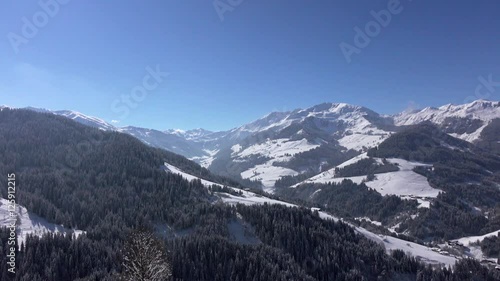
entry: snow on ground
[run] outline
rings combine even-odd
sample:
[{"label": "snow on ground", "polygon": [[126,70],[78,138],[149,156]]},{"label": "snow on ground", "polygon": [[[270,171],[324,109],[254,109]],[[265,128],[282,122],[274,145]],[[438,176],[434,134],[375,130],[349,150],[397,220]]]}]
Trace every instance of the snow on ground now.
[{"label": "snow on ground", "polygon": [[443,264],[447,266],[455,264],[457,258],[451,256],[447,256],[434,251],[430,248],[416,243],[410,242],[392,237],[391,236],[379,235],[370,232],[362,228],[357,227],[356,229],[357,231],[373,241],[385,246],[386,251],[390,251],[398,249],[402,250],[407,253],[419,259],[423,262],[436,265]]},{"label": "snow on ground", "polygon": [[[35,235],[39,237],[46,233],[64,233],[62,234],[74,233],[77,237],[84,232],[80,230],[69,230],[64,228],[63,226],[50,223],[46,220],[32,213],[28,212],[26,208],[20,205],[16,204],[15,211],[15,215],[17,218],[17,234],[18,246],[25,242],[28,235]],[[1,198],[0,201],[0,226],[4,226],[8,227],[12,223],[12,218],[10,215],[9,204],[8,200]]]},{"label": "snow on ground", "polygon": [[353,219],[360,221],[364,220],[378,226],[382,226],[382,223],[378,221],[371,220],[370,218],[366,217],[357,217]]},{"label": "snow on ground", "polygon": [[273,193],[274,189],[275,182],[279,179],[284,176],[294,176],[298,174],[296,171],[288,168],[273,166],[274,160],[270,160],[263,164],[257,165],[241,173],[241,177],[245,179],[256,180],[261,181],[264,187],[266,192]]},{"label": "snow on ground", "polygon": [[284,205],[288,207],[296,207],[298,206],[288,203],[268,198],[251,192],[243,192],[243,196],[237,196],[229,194],[224,194],[221,198],[222,202],[232,205],[240,204],[249,205],[261,205],[265,203],[271,204],[275,204]]},{"label": "snow on ground", "polygon": [[[434,251],[430,248],[426,246],[389,236],[383,235],[379,235],[371,232],[361,227],[357,227],[350,224],[348,225],[352,226],[355,230],[355,231],[361,234],[367,238],[377,243],[385,248],[387,253],[390,253],[391,251],[399,249],[412,256],[428,264],[449,266],[455,264],[457,258],[450,256],[444,255]],[[338,221],[339,219],[326,213],[320,211],[320,217],[324,219],[331,219]]]},{"label": "snow on ground", "polygon": [[198,178],[200,177],[193,176],[189,174],[184,172],[176,167],[165,162],[164,164],[167,172],[173,173],[174,174],[178,174],[180,175],[187,180],[190,181],[197,179],[200,179],[203,185],[207,186],[215,185],[222,186],[221,184],[217,184],[217,183],[202,179]]},{"label": "snow on ground", "polygon": [[442,191],[431,187],[425,177],[412,171],[399,171],[397,172],[391,172],[376,175],[376,179],[372,181],[366,182],[367,186],[374,189],[383,195],[412,196],[435,198]]},{"label": "snow on ground", "polygon": [[[426,263],[433,264],[453,265],[457,260],[456,258],[448,256],[432,251],[429,247],[388,236],[383,236],[383,239],[378,235],[368,231],[363,228],[353,226],[357,232],[363,235],[369,239],[378,243],[385,247],[387,252],[398,249],[402,250],[406,253],[418,258]],[[292,207],[296,207],[296,205],[260,197],[250,197],[242,198],[231,195],[229,199],[223,198],[223,202],[231,204],[235,204],[239,203],[249,205],[258,204],[262,204],[265,202],[272,204],[283,204]],[[331,219],[337,222],[339,219],[325,212],[319,211],[319,216],[324,219]]]},{"label": "snow on ground", "polygon": [[293,176],[298,174],[298,172],[294,170],[282,167],[279,167],[272,165],[276,162],[284,162],[288,161],[296,154],[308,151],[320,146],[319,144],[314,144],[304,139],[293,141],[286,139],[269,140],[262,143],[253,145],[243,149],[240,145],[236,145],[231,148],[232,150],[233,161],[244,161],[245,158],[257,155],[270,158],[266,163],[260,164],[246,170],[241,173],[241,177],[245,179],[256,180],[261,181],[264,187],[266,192],[273,193],[274,189],[274,185],[277,180],[284,176]]},{"label": "snow on ground", "polygon": [[[285,205],[291,207],[296,205],[291,204],[284,202],[272,199],[262,196],[253,192],[247,191],[232,187],[227,187],[242,193],[241,197],[229,194],[225,194],[221,198],[222,201],[229,204],[235,204],[239,203],[248,205],[269,203],[270,204],[280,204]],[[208,187],[212,185],[223,186],[223,185],[210,181],[202,179],[184,172],[176,167],[165,162],[166,171],[171,173],[178,174],[189,181],[196,179],[200,179],[202,184]]]},{"label": "snow on ground", "polygon": [[485,256],[484,255],[479,245],[472,245],[472,244],[483,241],[486,237],[490,237],[499,235],[500,231],[500,230],[499,230],[479,236],[473,236],[465,237],[453,240],[451,241],[457,242],[461,244],[465,247],[469,249],[469,255],[480,261],[485,260],[489,260],[495,262],[496,262],[497,258],[489,258]]},{"label": "snow on ground", "polygon": [[471,244],[479,241],[479,242],[483,241],[486,237],[495,236],[499,235],[500,231],[500,230],[498,230],[481,236],[473,236],[465,237],[458,239],[452,240],[460,243],[465,246],[467,246]]},{"label": "snow on ground", "polygon": [[[364,183],[369,187],[384,195],[395,195],[407,199],[416,199],[419,203],[419,207],[429,207],[430,203],[426,198],[435,198],[442,191],[431,187],[425,177],[412,171],[415,166],[429,166],[431,165],[394,158],[390,158],[386,160],[391,163],[397,164],[400,170],[395,172],[376,174],[376,179]],[[296,187],[304,183],[339,183],[347,179],[359,184],[365,180],[367,176],[345,177],[335,177],[335,168],[330,169],[291,187]],[[362,159],[367,158],[366,154],[361,154],[337,166],[341,168],[357,162]],[[382,161],[378,158],[373,158],[380,162]]]},{"label": "snow on ground", "polygon": [[240,151],[235,155],[239,158],[243,158],[248,157],[254,155],[258,155],[268,157],[273,159],[277,161],[288,161],[290,157],[296,154],[308,151],[320,146],[321,145],[309,143],[305,138],[300,140],[292,141],[288,139],[284,138],[283,139],[269,140],[262,143],[256,144],[242,150],[241,151],[241,147],[232,146],[233,153],[236,153],[236,150]]},{"label": "snow on ground", "polygon": [[344,147],[355,150],[359,151],[367,148],[371,148],[376,146],[390,136],[388,135],[372,135],[360,133],[356,133],[349,135],[347,135],[338,140],[339,144]]},{"label": "snow on ground", "polygon": [[94,126],[102,130],[107,131],[113,131],[117,130],[117,128],[101,119],[96,117],[86,115],[79,112],[68,110],[62,110],[58,111],[51,111],[51,113],[58,115],[64,116],[65,117],[87,125]]},{"label": "snow on ground", "polygon": [[497,258],[491,258],[485,257],[482,251],[480,246],[470,246],[466,247],[469,249],[469,255],[474,258],[480,261],[487,260],[489,260],[495,262],[497,261]]},{"label": "snow on ground", "polygon": [[359,114],[359,112],[352,112],[350,113],[342,114],[338,119],[343,121],[349,128],[349,131],[351,134],[346,135],[338,140],[339,144],[347,148],[347,149],[362,150],[376,146],[390,136],[389,132],[376,128],[371,122],[367,120],[363,114]]},{"label": "snow on ground", "polygon": [[[359,233],[371,240],[385,247],[386,251],[389,252],[396,249],[399,249],[413,256],[418,258],[425,263],[451,265],[455,263],[457,259],[453,257],[447,256],[433,251],[428,247],[389,236],[380,236],[360,227],[351,226]],[[228,204],[239,204],[251,205],[268,203],[269,204],[278,204],[290,207],[298,207],[297,205],[273,199],[251,192],[242,190],[237,188],[229,187],[236,191],[242,192],[242,196],[237,196],[229,194],[220,194],[221,201]],[[179,169],[165,162],[166,171],[178,174],[188,180],[198,179],[198,178],[183,172]],[[339,221],[337,217],[331,215],[316,208],[310,208],[313,211],[317,210],[320,217],[324,219]],[[202,184],[209,186],[215,184],[221,186],[222,185],[206,180],[202,180]]]},{"label": "snow on ground", "polygon": [[428,107],[416,112],[404,112],[397,115],[394,117],[395,125],[399,126],[404,125],[411,125],[420,123],[424,121],[430,121],[436,124],[441,124],[450,117],[481,119],[485,124],[472,133],[456,134],[451,134],[452,136],[471,142],[479,138],[482,131],[489,123],[492,120],[500,117],[500,107],[495,106],[495,102],[483,100],[477,100],[470,103],[461,105],[455,105],[449,104],[436,108]]},{"label": "snow on ground", "polygon": [[367,153],[363,153],[350,159],[336,166],[335,168],[343,168],[350,165],[358,162],[363,159],[368,159]]},{"label": "snow on ground", "polygon": [[401,222],[400,222],[386,229],[393,233],[399,233],[395,230],[401,225]]},{"label": "snow on ground", "polygon": [[237,145],[233,145],[231,148],[231,149],[233,153],[237,153],[241,151],[242,147],[240,144],[235,144]]},{"label": "snow on ground", "polygon": [[214,150],[203,149],[205,150],[202,150],[208,154],[208,155],[201,156],[189,158],[189,160],[191,160],[199,163],[202,167],[207,168],[209,167],[215,158],[215,155],[220,151],[216,149]]},{"label": "snow on ground", "polygon": [[[369,158],[366,153],[363,153],[350,159],[338,165],[333,168],[323,172],[298,184],[297,184],[292,187],[295,187],[303,183],[326,183],[330,181],[333,182],[332,179],[334,179],[335,173],[335,169],[338,168],[343,168],[349,165],[356,163],[360,160]],[[360,179],[361,181],[364,177]]]}]

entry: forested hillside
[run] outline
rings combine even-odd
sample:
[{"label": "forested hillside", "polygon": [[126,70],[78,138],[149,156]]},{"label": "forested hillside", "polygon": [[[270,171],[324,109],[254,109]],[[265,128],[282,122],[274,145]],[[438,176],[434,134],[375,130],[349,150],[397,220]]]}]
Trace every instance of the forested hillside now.
[{"label": "forested hillside", "polygon": [[[450,270],[430,269],[399,251],[387,255],[382,247],[357,233],[346,224],[322,219],[308,209],[279,206],[233,206],[217,203],[217,194],[203,185],[199,180],[188,182],[179,175],[164,172],[163,164],[167,162],[208,180],[225,184],[235,184],[229,180],[215,176],[183,157],[147,146],[131,136],[87,127],[62,117],[22,110],[2,109],[0,116],[0,174],[15,173],[17,184],[17,203],[26,206],[28,210],[52,222],[87,231],[77,238],[67,235],[47,234],[42,237],[29,237],[17,255],[17,272],[15,276],[7,275],[5,254],[0,259],[1,280],[116,280],[123,268],[123,244],[132,229],[143,228],[158,232],[158,237],[163,237],[159,229],[169,229],[171,234],[165,242],[172,263],[174,280],[401,280],[405,277],[409,280],[432,280],[498,280],[498,274],[468,260],[459,263],[453,274]],[[243,243],[235,238],[231,224],[241,221],[254,229],[255,243]],[[4,228],[0,232],[0,249],[3,253],[8,246],[8,230]],[[406,207],[399,201],[394,201],[395,206]],[[375,201],[385,200],[371,194]],[[6,190],[2,189],[2,197],[6,196]],[[360,199],[366,191],[360,191]],[[363,212],[376,212],[372,209]]]}]

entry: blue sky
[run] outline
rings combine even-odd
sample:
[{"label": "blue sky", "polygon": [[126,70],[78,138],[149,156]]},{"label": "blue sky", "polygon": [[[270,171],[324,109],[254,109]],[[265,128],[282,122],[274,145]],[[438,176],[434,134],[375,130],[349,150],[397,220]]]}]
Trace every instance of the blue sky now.
[{"label": "blue sky", "polygon": [[[219,13],[211,1],[180,0],[176,1],[158,0],[143,1],[59,0],[63,5],[54,0],[30,1],[4,0],[0,5],[0,103],[17,107],[32,106],[53,109],[72,109],[110,121],[117,120],[119,126],[132,125],[159,129],[176,128],[188,129],[201,127],[213,130],[224,130],[252,121],[272,111],[281,111],[307,107],[324,102],[343,102],[366,106],[380,113],[395,113],[410,107],[438,106],[449,103],[462,103],[476,91],[478,77],[492,75],[494,81],[500,81],[500,57],[499,53],[500,1],[446,1],[414,0],[356,1],[240,0],[218,0]],[[375,20],[371,12],[388,11],[392,19],[377,31],[366,46],[355,45],[355,26],[363,30]],[[343,42],[360,49],[347,61],[339,45]],[[156,69],[162,73],[159,80],[147,76]],[[500,88],[487,97],[498,101]],[[46,10],[40,3],[49,3]],[[33,24],[35,31],[25,26]]]}]

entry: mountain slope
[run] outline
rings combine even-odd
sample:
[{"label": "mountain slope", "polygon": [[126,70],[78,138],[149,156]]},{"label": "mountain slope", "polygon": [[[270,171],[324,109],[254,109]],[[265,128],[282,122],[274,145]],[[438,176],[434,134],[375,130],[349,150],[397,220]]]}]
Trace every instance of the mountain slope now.
[{"label": "mountain slope", "polygon": [[285,177],[312,175],[330,169],[343,162],[380,144],[391,135],[402,130],[408,126],[428,122],[434,124],[445,133],[463,140],[477,144],[478,147],[499,153],[500,149],[500,102],[478,100],[468,104],[458,105],[448,105],[402,113],[391,116],[381,115],[367,108],[343,103],[325,103],[307,108],[284,112],[273,112],[253,122],[227,131],[215,132],[199,129],[186,131],[178,130],[167,130],[163,131],[134,127],[126,127],[118,128],[97,118],[70,111],[57,111],[53,113],[62,115],[84,124],[102,129],[127,133],[152,146],[165,149],[189,158],[216,173],[234,178],[248,185],[262,185],[265,190],[272,192],[276,182]]},{"label": "mountain slope", "polygon": [[[389,253],[394,250],[401,250],[414,256],[427,263],[434,264],[454,265],[457,260],[456,258],[440,254],[433,251],[428,247],[389,236],[381,237],[361,227],[355,227],[356,232],[379,244],[383,245],[388,252]],[[297,205],[274,199],[272,199],[262,195],[232,187],[224,187],[238,193],[234,194],[221,194],[220,200],[227,204],[259,205],[266,204],[275,204],[290,207],[298,207]],[[170,173],[178,174],[189,180],[199,180],[207,187],[216,186],[223,187],[222,185],[196,177],[184,172],[172,165],[165,163],[166,171]],[[323,219],[330,220],[339,221],[339,219],[323,211],[318,211],[318,215]]]},{"label": "mountain slope", "polygon": [[437,108],[428,107],[418,111],[406,112],[401,113],[394,116],[394,123],[399,126],[408,125],[415,125],[427,121],[431,122],[437,125],[446,132],[455,137],[471,142],[477,141],[480,138],[482,130],[494,119],[500,118],[500,102],[482,100],[478,100],[467,104],[459,105],[448,104]]},{"label": "mountain slope", "polygon": [[209,168],[216,173],[226,174],[230,176],[240,176],[246,179],[262,181],[266,188],[272,188],[276,180],[284,176],[295,175],[306,172],[315,172],[339,163],[346,159],[381,142],[390,135],[393,128],[389,119],[381,116],[367,108],[340,103],[326,103],[306,109],[287,112],[270,114],[263,118],[249,124],[230,131],[224,138],[235,140],[227,146],[220,149]]},{"label": "mountain slope", "polygon": [[[281,187],[277,193],[289,198],[299,199],[314,203],[340,213],[349,210],[346,215],[361,217],[367,217],[372,221],[378,221],[381,226],[390,231],[414,236],[424,240],[447,239],[470,235],[480,235],[500,228],[498,212],[499,208],[500,193],[498,189],[500,166],[500,158],[470,143],[450,136],[431,123],[425,123],[407,127],[402,131],[394,134],[376,147],[333,168],[304,180],[290,188]],[[387,206],[393,208],[380,213],[376,211]],[[388,200],[391,195],[397,195],[399,199]],[[410,205],[415,199],[418,203],[418,207]],[[385,206],[379,204],[385,200]]]},{"label": "mountain slope", "polygon": [[[96,129],[53,114],[44,114],[31,111],[2,109],[0,115],[0,171],[5,174],[14,170],[23,187],[19,190],[19,201],[30,211],[52,222],[76,227],[87,232],[76,239],[66,236],[45,235],[41,238],[28,238],[26,246],[18,256],[18,278],[25,280],[110,280],[114,272],[120,271],[120,250],[128,232],[133,228],[168,229],[179,234],[176,239],[167,243],[171,250],[174,267],[174,278],[185,280],[362,280],[397,279],[402,274],[412,279],[421,276],[443,275],[443,271],[427,269],[414,258],[408,257],[401,250],[387,255],[379,241],[385,243],[383,238],[374,243],[358,233],[362,232],[340,221],[322,219],[327,213],[313,212],[308,208],[292,208],[274,205],[246,206],[216,203],[228,198],[247,200],[253,202],[270,200],[256,193],[248,196],[232,181],[212,174],[207,170],[181,156],[148,146],[130,135]],[[239,219],[250,225],[261,244],[243,245],[233,239],[230,226]],[[219,185],[207,188],[201,180],[188,181],[180,175],[165,172],[165,166]],[[463,267],[474,274],[495,277],[475,263],[471,265],[459,262],[456,267]],[[7,243],[7,229],[0,229],[0,238],[3,248]],[[5,271],[6,261],[2,255],[0,269]],[[412,242],[399,242],[408,249],[413,246]],[[386,243],[399,247],[390,236]],[[442,261],[455,259],[444,256]],[[413,245],[419,252],[422,246]],[[239,189],[225,189],[224,185]]]},{"label": "mountain slope", "polygon": [[182,155],[188,158],[197,157],[206,157],[210,155],[201,149],[197,144],[180,136],[176,134],[165,133],[157,130],[135,127],[131,126],[116,128],[117,131],[128,134],[142,141],[146,144],[155,147],[161,148],[172,152],[178,154]]}]

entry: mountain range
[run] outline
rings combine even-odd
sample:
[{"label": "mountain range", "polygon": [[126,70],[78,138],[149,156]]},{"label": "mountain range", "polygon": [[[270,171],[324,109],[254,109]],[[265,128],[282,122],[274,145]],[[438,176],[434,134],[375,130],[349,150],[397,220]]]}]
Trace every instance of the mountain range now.
[{"label": "mountain range", "polygon": [[429,107],[419,110],[406,111],[392,115],[383,115],[365,107],[339,103],[324,103],[307,108],[284,112],[273,112],[255,121],[227,131],[214,132],[202,129],[187,130],[169,129],[163,131],[132,126],[117,127],[99,118],[68,110],[52,111],[42,109],[28,108],[40,112],[51,112],[106,131],[116,131],[130,134],[148,145],[168,150],[186,157],[216,173],[234,178],[251,185],[262,185],[265,190],[272,191],[276,181],[285,176],[312,175],[325,171],[376,146],[393,134],[402,130],[406,127],[424,122],[431,122],[451,136],[476,144],[494,151],[499,149],[500,134],[497,129],[500,122],[500,102],[496,101],[478,100],[470,103],[459,105],[448,104],[437,108]]},{"label": "mountain range", "polygon": [[[223,132],[168,130],[163,131],[133,127],[116,127],[98,118],[71,111],[51,111],[33,108],[21,109],[0,108],[0,170],[5,174],[14,171],[19,185],[16,215],[21,275],[27,280],[76,280],[110,280],[122,268],[119,263],[126,234],[138,228],[146,228],[165,239],[170,252],[175,277],[185,280],[213,280],[213,274],[223,274],[215,280],[250,280],[266,271],[265,277],[256,280],[418,280],[428,280],[422,276],[434,276],[436,280],[468,280],[481,274],[484,280],[499,280],[494,264],[497,260],[500,223],[499,102],[477,101],[469,104],[426,109],[387,116],[362,107],[339,103],[327,103],[300,110],[272,113],[252,123]],[[8,223],[9,202],[1,199],[0,209]],[[0,228],[0,242],[7,246],[8,229]],[[0,269],[5,270],[6,256],[1,256]],[[204,167],[184,157],[180,153],[200,162]],[[3,198],[9,197],[5,189],[0,191]]]}]

